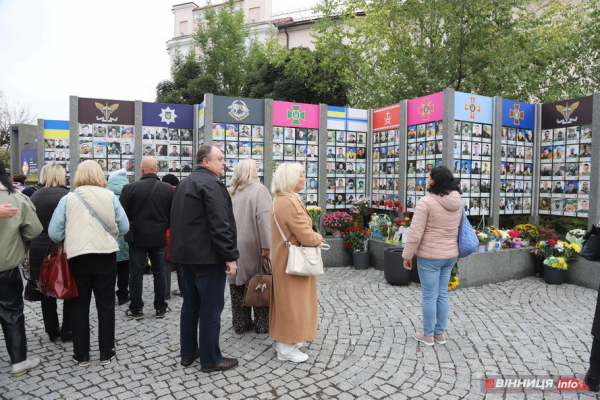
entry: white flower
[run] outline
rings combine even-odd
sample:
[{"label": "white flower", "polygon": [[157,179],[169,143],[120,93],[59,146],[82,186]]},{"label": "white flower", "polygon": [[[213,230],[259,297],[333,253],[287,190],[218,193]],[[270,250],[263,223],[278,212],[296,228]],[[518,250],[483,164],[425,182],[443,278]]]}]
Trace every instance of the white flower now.
[{"label": "white flower", "polygon": [[564,252],[565,250],[565,248],[563,244],[562,243],[558,243],[555,245],[555,249],[559,252]]}]

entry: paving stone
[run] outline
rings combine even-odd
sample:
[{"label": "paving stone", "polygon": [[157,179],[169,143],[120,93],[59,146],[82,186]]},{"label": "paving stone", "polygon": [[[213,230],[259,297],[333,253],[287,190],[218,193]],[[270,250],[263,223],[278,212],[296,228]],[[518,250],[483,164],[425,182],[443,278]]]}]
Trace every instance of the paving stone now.
[{"label": "paving stone", "polygon": [[[583,376],[587,370],[591,339],[589,333],[597,291],[567,284],[552,288],[539,279],[530,278],[452,291],[446,344],[427,347],[412,340],[412,332],[422,330],[420,285],[392,286],[387,284],[381,271],[371,269],[359,272],[350,268],[330,268],[318,283],[320,312],[317,338],[304,347],[310,359],[301,365],[277,360],[272,337],[252,333],[237,336],[232,329],[229,291],[225,290],[226,304],[222,317],[221,346],[224,355],[238,358],[241,364],[233,370],[208,374],[201,373],[198,362],[187,368],[180,367],[179,321],[182,299],[176,295],[169,302],[172,311],[162,320],[155,319],[153,311],[147,307],[145,318],[139,321],[129,320],[124,314],[127,306],[116,306],[116,361],[105,367],[98,365],[97,320],[95,305],[91,304],[91,366],[83,368],[71,363],[72,343],[50,343],[44,330],[39,303],[26,302],[25,311],[29,353],[43,359],[40,367],[19,378],[12,378],[5,367],[0,376],[0,398],[5,399],[189,399],[301,399],[308,398],[349,400],[354,399],[596,399],[593,393],[532,391],[525,393],[484,392],[482,381],[485,377],[516,376]],[[153,284],[151,274],[144,277],[144,303],[150,306],[153,301]],[[173,274],[172,285],[178,285]]]}]

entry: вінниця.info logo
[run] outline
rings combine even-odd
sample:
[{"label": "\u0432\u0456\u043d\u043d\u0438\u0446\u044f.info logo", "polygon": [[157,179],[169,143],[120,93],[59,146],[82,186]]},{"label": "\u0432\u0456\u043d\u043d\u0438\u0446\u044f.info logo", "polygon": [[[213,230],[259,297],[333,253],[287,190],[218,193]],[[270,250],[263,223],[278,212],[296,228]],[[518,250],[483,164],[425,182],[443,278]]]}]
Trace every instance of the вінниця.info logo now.
[{"label": "\u0432\u0456\u043d\u043d\u0438\u0446\u044f.info logo", "polygon": [[540,377],[500,377],[496,378],[486,378],[484,382],[484,391],[511,391],[534,390],[552,390],[559,391],[563,390],[586,391],[590,390],[586,384],[580,378],[562,378]]}]

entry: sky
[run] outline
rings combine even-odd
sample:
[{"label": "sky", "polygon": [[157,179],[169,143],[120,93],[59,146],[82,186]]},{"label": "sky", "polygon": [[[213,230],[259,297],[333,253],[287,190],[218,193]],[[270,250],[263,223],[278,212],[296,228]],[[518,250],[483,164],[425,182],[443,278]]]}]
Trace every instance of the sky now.
[{"label": "sky", "polygon": [[[32,113],[38,118],[54,120],[69,120],[69,96],[130,100],[154,101],[156,84],[170,77],[169,57],[166,51],[166,42],[174,36],[174,18],[172,6],[186,1],[168,0],[0,0],[0,91],[12,102],[30,105]],[[290,8],[287,0],[273,0],[273,14]],[[303,5],[315,5],[318,0],[304,0]],[[200,6],[207,4],[204,0],[194,2]]]}]

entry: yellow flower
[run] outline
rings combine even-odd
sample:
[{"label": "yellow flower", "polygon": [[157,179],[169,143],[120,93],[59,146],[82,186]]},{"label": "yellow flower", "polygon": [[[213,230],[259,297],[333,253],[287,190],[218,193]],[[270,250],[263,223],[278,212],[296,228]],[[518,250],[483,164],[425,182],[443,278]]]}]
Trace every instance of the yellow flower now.
[{"label": "yellow flower", "polygon": [[405,220],[408,221],[411,219],[408,217],[406,217]]},{"label": "yellow flower", "polygon": [[572,249],[576,252],[579,253],[581,252],[581,247],[576,243],[572,243],[570,247]]}]

